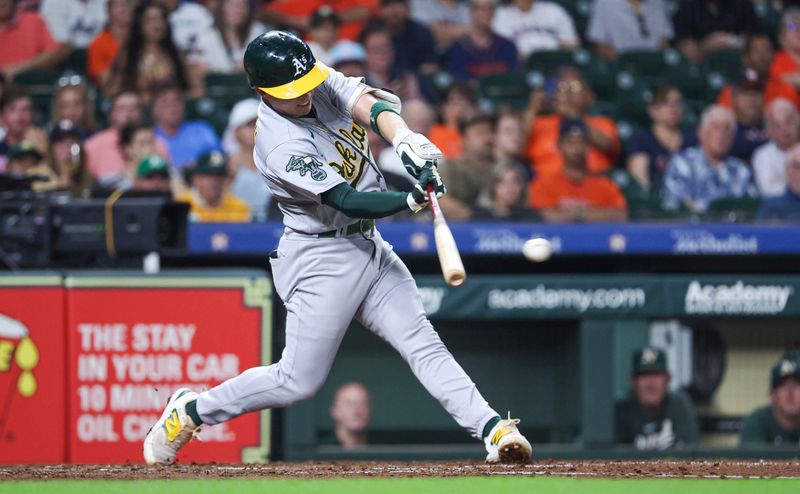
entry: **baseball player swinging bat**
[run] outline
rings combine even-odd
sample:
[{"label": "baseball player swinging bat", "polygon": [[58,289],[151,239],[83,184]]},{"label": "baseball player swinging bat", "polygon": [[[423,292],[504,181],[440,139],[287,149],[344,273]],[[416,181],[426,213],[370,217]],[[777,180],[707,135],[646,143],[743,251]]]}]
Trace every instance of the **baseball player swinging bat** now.
[{"label": "baseball player swinging bat", "polygon": [[[532,446],[516,427],[520,420],[501,417],[480,394],[472,380],[447,349],[427,317],[414,278],[375,225],[375,219],[410,210],[415,213],[429,206],[434,210],[435,239],[445,277],[452,286],[462,283],[466,277],[453,239],[436,201],[447,193],[436,165],[443,157],[441,151],[424,136],[410,130],[400,115],[401,100],[392,93],[366,85],[361,78],[347,76],[318,62],[308,45],[290,32],[270,31],[250,42],[243,57],[249,83],[261,99],[257,121],[254,158],[264,183],[283,212],[284,232],[269,260],[274,286],[286,309],[286,346],[278,362],[254,368],[200,393],[182,387],[173,393],[163,413],[145,437],[142,451],[147,464],[173,464],[179,451],[203,426],[223,423],[248,412],[287,406],[312,397],[325,381],[345,332],[354,319],[392,345],[404,358],[423,386],[470,435],[484,443],[488,462],[530,462]],[[390,192],[369,148],[366,126],[391,143],[407,171],[417,182],[411,192]]]},{"label": "baseball player swinging bat", "polygon": [[451,231],[442,212],[432,185],[428,185],[429,204],[433,215],[433,221],[434,235],[437,252],[445,281],[452,286],[460,286],[466,279],[466,274],[458,249]]}]

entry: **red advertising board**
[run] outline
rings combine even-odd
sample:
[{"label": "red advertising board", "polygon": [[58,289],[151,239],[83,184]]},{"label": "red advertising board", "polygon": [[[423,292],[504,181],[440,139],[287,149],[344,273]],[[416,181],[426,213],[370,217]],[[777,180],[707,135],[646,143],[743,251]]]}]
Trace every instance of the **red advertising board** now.
[{"label": "red advertising board", "polygon": [[63,463],[66,459],[66,439],[64,418],[66,414],[64,374],[65,370],[64,293],[60,276],[0,276],[0,463]]},{"label": "red advertising board", "polygon": [[[68,391],[69,412],[68,459],[75,463],[97,463],[142,462],[142,441],[148,430],[157,419],[171,393],[181,386],[201,391],[237,375],[248,368],[269,363],[271,340],[270,284],[265,278],[205,277],[117,276],[110,278],[67,277]],[[266,460],[269,444],[269,412],[243,415],[230,422],[202,429],[199,441],[193,441],[181,451],[179,462],[233,462]]]}]

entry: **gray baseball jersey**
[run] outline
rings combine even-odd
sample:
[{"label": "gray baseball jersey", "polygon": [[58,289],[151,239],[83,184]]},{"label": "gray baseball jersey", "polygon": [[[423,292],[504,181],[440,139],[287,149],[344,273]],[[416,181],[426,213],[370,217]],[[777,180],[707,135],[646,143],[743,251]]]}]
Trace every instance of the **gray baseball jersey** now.
[{"label": "gray baseball jersey", "polygon": [[353,120],[352,112],[357,98],[371,89],[359,78],[347,77],[331,68],[328,78],[314,90],[313,105],[317,117],[287,118],[279,114],[262,102],[259,108],[255,147],[255,162],[284,215],[284,224],[293,230],[306,233],[321,233],[351,224],[355,220],[332,208],[321,204],[320,194],[345,181],[359,191],[386,191],[384,179],[378,170],[369,148],[366,130]]},{"label": "gray baseball jersey", "polygon": [[421,383],[468,432],[478,439],[487,423],[497,415],[441,341],[424,312],[421,299],[411,273],[376,229],[349,235],[323,236],[313,235],[352,224],[355,220],[321,203],[320,194],[345,181],[359,191],[385,191],[383,178],[371,158],[365,128],[353,121],[352,112],[357,98],[371,89],[355,78],[348,78],[331,69],[328,79],[313,91],[313,117],[287,119],[262,102],[259,111],[255,155],[256,163],[284,214],[285,231],[270,261],[274,285],[286,308],[286,344],[279,363],[251,369],[199,395],[196,408],[204,424],[218,424],[250,411],[291,405],[314,395],[326,378],[344,334],[354,318],[390,344],[403,356]]}]

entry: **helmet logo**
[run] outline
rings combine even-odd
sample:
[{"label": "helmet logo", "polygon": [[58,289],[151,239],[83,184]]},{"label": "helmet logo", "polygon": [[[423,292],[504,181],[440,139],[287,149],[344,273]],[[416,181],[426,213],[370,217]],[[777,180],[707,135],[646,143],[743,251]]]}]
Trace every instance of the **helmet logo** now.
[{"label": "helmet logo", "polygon": [[292,62],[295,68],[295,76],[302,75],[306,70],[307,64],[307,60],[304,54],[299,60],[296,56],[292,58]]}]

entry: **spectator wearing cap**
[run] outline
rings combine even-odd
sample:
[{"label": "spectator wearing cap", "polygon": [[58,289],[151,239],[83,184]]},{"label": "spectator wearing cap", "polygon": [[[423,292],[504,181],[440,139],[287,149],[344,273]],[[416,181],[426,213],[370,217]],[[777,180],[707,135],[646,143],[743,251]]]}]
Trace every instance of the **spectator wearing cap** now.
[{"label": "spectator wearing cap", "polygon": [[532,97],[526,113],[526,121],[530,122],[527,137],[527,156],[537,174],[542,175],[559,173],[563,167],[562,158],[558,148],[560,123],[564,119],[581,119],[586,123],[588,131],[589,148],[587,160],[587,170],[592,173],[605,172],[610,170],[619,152],[620,144],[616,124],[609,117],[587,114],[594,101],[594,93],[586,80],[578,70],[572,67],[563,67],[558,71],[553,102],[555,113],[547,115],[541,114],[542,108],[537,102],[537,98]]},{"label": "spectator wearing cap", "polygon": [[[407,0],[381,0],[378,18],[370,21],[364,31],[370,31],[381,28],[389,33],[393,48],[394,56],[392,71],[399,73],[432,73],[437,70],[436,47],[436,42],[430,30],[426,27],[410,18],[410,8]],[[362,41],[369,55],[370,49],[362,32]]]},{"label": "spectator wearing cap", "polygon": [[228,178],[227,158],[220,151],[212,151],[200,155],[191,171],[191,189],[179,195],[178,200],[190,204],[190,220],[198,222],[247,222],[251,220],[251,213],[246,203],[225,191]]},{"label": "spectator wearing cap", "polygon": [[787,152],[788,159],[784,169],[785,177],[785,191],[782,195],[775,197],[771,197],[763,201],[758,212],[757,219],[760,221],[789,221],[796,222],[800,221],[800,145],[796,145]]},{"label": "spectator wearing cap", "polygon": [[3,97],[0,101],[0,120],[5,128],[5,134],[0,140],[0,172],[4,171],[8,152],[11,148],[26,141],[32,145],[42,154],[47,150],[47,134],[40,128],[33,125],[33,102],[27,90],[18,86],[8,86],[4,92]]},{"label": "spectator wearing cap", "polygon": [[774,365],[771,371],[770,380],[770,404],[756,410],[744,420],[740,433],[741,444],[760,444],[787,445],[797,447],[800,443],[800,361],[796,356],[786,355]]},{"label": "spectator wearing cap", "polygon": [[444,51],[457,39],[468,33],[470,20],[468,8],[463,0],[410,0],[410,17],[415,21],[429,28],[436,39],[439,50]]},{"label": "spectator wearing cap", "polygon": [[523,58],[527,58],[531,53],[542,50],[574,49],[580,46],[580,41],[572,19],[567,11],[556,2],[537,0],[512,0],[509,4],[500,7],[494,17],[493,24],[494,31],[501,36],[514,41],[518,51]]},{"label": "spectator wearing cap", "polygon": [[[769,36],[765,34],[756,34],[747,37],[741,59],[743,68],[745,74],[754,74],[754,78],[763,81],[769,81],[770,77],[770,68],[773,62],[775,55],[773,44]],[[717,97],[717,104],[733,110],[732,95],[732,84],[725,84]],[[767,84],[764,101],[765,106],[770,101],[775,98],[782,97],[781,90],[772,84]]]},{"label": "spectator wearing cap", "polygon": [[8,81],[12,81],[16,74],[38,69],[47,69],[55,67],[69,53],[53,37],[45,22],[38,12],[16,10],[17,0],[0,0],[0,57],[0,72]]},{"label": "spectator wearing cap", "polygon": [[419,82],[414,72],[410,70],[400,68],[394,63],[396,51],[389,31],[383,25],[378,24],[366,28],[360,37],[366,53],[366,82],[368,86],[385,88],[390,90],[403,100],[420,97]]},{"label": "spectator wearing cap", "polygon": [[341,21],[339,32],[341,38],[352,40],[356,40],[368,21],[378,10],[379,0],[274,0],[264,3],[259,15],[265,23],[271,24],[294,31],[304,32],[309,29],[310,19],[313,13],[324,5],[330,5]]},{"label": "spectator wearing cap", "polygon": [[366,52],[362,45],[356,42],[348,40],[341,40],[334,45],[329,54],[329,60],[332,67],[346,76],[351,77],[364,77],[367,72],[366,59],[367,61]]},{"label": "spectator wearing cap", "polygon": [[265,221],[272,196],[255,164],[254,155],[256,122],[258,115],[259,100],[249,99],[238,102],[232,109],[223,140],[225,150],[229,157],[230,173],[233,177],[230,190],[232,194],[246,202],[252,213],[255,221]]},{"label": "spectator wearing cap", "polygon": [[208,73],[223,73],[227,74],[244,72],[243,59],[245,48],[256,37],[270,29],[259,21],[254,19],[254,4],[248,0],[220,0],[213,13],[214,19],[213,27],[199,34],[196,45],[196,49],[189,58],[190,64],[195,72],[195,76],[204,76]]},{"label": "spectator wearing cap", "polygon": [[157,192],[161,192],[171,195],[172,187],[172,181],[170,177],[170,170],[169,165],[164,159],[157,155],[151,155],[142,159],[139,163],[136,170],[136,176],[131,189],[136,191]]},{"label": "spectator wearing cap", "polygon": [[492,27],[492,20],[495,14],[496,6],[496,0],[469,0],[469,11],[471,22],[465,34],[457,39],[447,51],[448,71],[457,79],[464,80],[476,78],[489,74],[510,72],[516,70],[519,66],[519,58],[516,47],[513,42],[494,33]]},{"label": "spectator wearing cap", "polygon": [[583,120],[577,119],[562,119],[560,124],[558,146],[562,156],[563,168],[560,173],[540,174],[530,184],[530,204],[547,222],[570,222],[575,221],[598,222],[618,222],[627,220],[628,214],[626,200],[614,182],[605,177],[591,173],[587,167],[589,139],[589,128]]},{"label": "spectator wearing cap", "polygon": [[[88,167],[91,173],[100,184],[111,185],[122,176],[127,174],[130,166],[120,143],[121,130],[127,125],[140,121],[143,117],[143,102],[138,93],[131,91],[127,91],[116,94],[112,99],[107,117],[110,127],[92,135],[84,144]],[[169,160],[169,155],[166,145],[160,139],[156,139],[155,145],[156,149],[155,153]]]},{"label": "spectator wearing cap", "polygon": [[85,153],[82,144],[82,135],[80,129],[70,120],[61,120],[54,125],[50,133],[47,163],[55,179],[50,185],[50,189],[68,190],[74,197],[87,197],[94,185],[94,180],[87,167]]},{"label": "spectator wearing cap", "polygon": [[666,354],[663,350],[653,347],[644,347],[633,354],[631,380],[632,390],[628,397],[615,404],[615,441],[620,444],[630,445],[640,450],[661,450],[699,443],[699,430],[696,412],[689,398],[682,392],[668,391],[670,375],[668,371]]},{"label": "spectator wearing cap", "polygon": [[447,218],[456,221],[468,220],[472,214],[473,208],[479,205],[489,206],[488,194],[491,187],[492,177],[491,171],[494,166],[494,135],[496,122],[493,116],[485,114],[476,114],[462,123],[461,133],[463,137],[463,152],[460,158],[448,160],[441,164],[439,168],[443,181],[447,187],[447,195],[440,199],[441,208]]},{"label": "spectator wearing cap", "polygon": [[462,137],[460,128],[462,122],[472,117],[477,111],[474,94],[470,87],[465,83],[455,83],[445,90],[442,103],[439,105],[438,122],[433,125],[427,135],[431,141],[440,149],[446,159],[456,159],[462,154]]},{"label": "spectator wearing cap", "polygon": [[722,50],[741,49],[747,36],[763,32],[751,0],[689,0],[682,2],[674,18],[676,44],[685,57],[698,65],[708,53]]},{"label": "spectator wearing cap", "polygon": [[83,49],[88,47],[91,42],[103,29],[107,21],[107,0],[42,0],[40,12],[55,40],[74,49]]},{"label": "spectator wearing cap", "polygon": [[706,109],[702,114],[698,131],[699,145],[673,155],[666,170],[664,181],[664,209],[675,211],[683,207],[694,213],[705,213],[710,203],[718,199],[752,197],[756,196],[756,190],[752,183],[751,171],[743,161],[730,155],[735,133],[736,123],[733,113],[724,107],[715,105]]},{"label": "spectator wearing cap", "polygon": [[59,188],[59,179],[46,162],[43,155],[29,141],[24,141],[10,149],[8,157],[8,164],[7,173],[12,176],[19,178],[26,177],[31,179],[31,190],[36,191],[51,191]]},{"label": "spectator wearing cap", "polygon": [[93,99],[89,87],[84,79],[77,75],[63,77],[60,81],[53,97],[52,112],[52,124],[60,123],[65,120],[70,121],[80,136],[82,141],[89,137],[96,130]]},{"label": "spectator wearing cap", "polygon": [[202,120],[185,121],[184,95],[178,86],[168,86],[158,90],[154,96],[151,111],[156,123],[156,136],[166,143],[173,166],[179,169],[189,166],[201,153],[213,150],[221,151],[221,145],[218,137],[213,127]]},{"label": "spectator wearing cap", "polygon": [[760,80],[755,72],[746,72],[745,76],[734,84],[732,90],[732,97],[733,109],[737,124],[732,147],[730,152],[731,156],[738,158],[745,162],[749,163],[756,148],[766,143],[768,139],[763,124],[764,83]]},{"label": "spectator wearing cap", "polygon": [[343,43],[349,43],[349,40],[339,39],[339,29],[340,21],[338,16],[331,6],[325,5],[318,9],[311,15],[310,22],[309,31],[311,39],[308,44],[317,60],[329,66],[333,66],[331,54],[334,49],[339,45]]},{"label": "spectator wearing cap", "polygon": [[779,98],[770,102],[765,111],[766,132],[770,140],[755,150],[753,154],[752,162],[753,174],[761,198],[782,197],[786,190],[786,168],[789,156],[789,151],[800,142],[800,114],[796,108],[789,100]]},{"label": "spectator wearing cap", "polygon": [[89,45],[87,52],[87,74],[95,85],[105,85],[109,71],[120,47],[126,42],[133,16],[134,6],[134,0],[108,0],[107,5],[108,22],[103,31],[94,38]]},{"label": "spectator wearing cap", "polygon": [[210,11],[203,5],[197,2],[178,0],[152,0],[152,2],[166,10],[171,33],[171,40],[178,49],[185,54],[190,56],[196,53],[198,41],[202,34],[213,28],[214,18]]},{"label": "spectator wearing cap", "polygon": [[697,144],[697,138],[694,132],[687,129],[681,129],[680,124],[683,114],[683,96],[676,86],[662,86],[653,91],[651,100],[648,105],[648,113],[652,122],[650,127],[645,129],[637,129],[627,144],[627,153],[626,166],[629,173],[644,190],[660,191],[663,183],[663,176],[672,154]]},{"label": "spectator wearing cap", "polygon": [[594,43],[597,53],[602,57],[609,60],[615,60],[620,53],[644,50],[654,51],[668,48],[669,42],[674,35],[671,21],[668,17],[664,0],[596,0],[593,4],[587,35],[588,40]]}]

